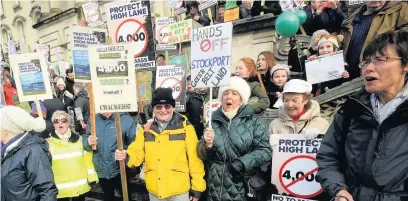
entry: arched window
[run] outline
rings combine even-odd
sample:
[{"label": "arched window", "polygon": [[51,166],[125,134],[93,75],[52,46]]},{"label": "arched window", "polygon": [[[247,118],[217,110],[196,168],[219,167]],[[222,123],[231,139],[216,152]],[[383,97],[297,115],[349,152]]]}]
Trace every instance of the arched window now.
[{"label": "arched window", "polygon": [[24,23],[22,21],[18,21],[16,25],[18,33],[18,40],[20,41],[24,41],[25,43],[25,36],[24,27]]},{"label": "arched window", "polygon": [[3,46],[7,46],[8,42],[8,37],[9,39],[8,33],[6,29],[2,29],[1,32],[1,44],[3,44]]}]

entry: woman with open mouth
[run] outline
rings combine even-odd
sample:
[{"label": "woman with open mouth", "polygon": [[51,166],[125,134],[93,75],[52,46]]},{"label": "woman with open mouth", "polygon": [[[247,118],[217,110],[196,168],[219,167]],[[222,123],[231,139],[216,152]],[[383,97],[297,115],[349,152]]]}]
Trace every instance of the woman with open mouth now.
[{"label": "woman with open mouth", "polygon": [[364,81],[364,88],[352,96],[344,104],[335,117],[321,144],[317,159],[319,168],[317,176],[324,190],[337,201],[408,201],[408,161],[408,86],[407,82],[408,62],[408,32],[397,31],[384,33],[367,46],[363,53],[363,60],[360,64]]}]

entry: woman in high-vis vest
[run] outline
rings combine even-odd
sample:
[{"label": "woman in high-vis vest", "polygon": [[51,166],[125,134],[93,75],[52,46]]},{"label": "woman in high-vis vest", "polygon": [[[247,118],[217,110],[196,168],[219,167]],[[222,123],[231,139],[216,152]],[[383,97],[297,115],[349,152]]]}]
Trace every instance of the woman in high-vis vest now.
[{"label": "woman in high-vis vest", "polygon": [[65,111],[55,111],[52,116],[52,121],[56,131],[51,133],[51,137],[47,139],[49,146],[49,150],[52,156],[52,168],[54,175],[55,183],[58,189],[58,201],[68,201],[71,197],[73,201],[85,201],[85,195],[91,188],[89,183],[98,182],[98,177],[92,161],[92,152],[88,152],[84,151],[81,136],[71,133],[68,115]]}]

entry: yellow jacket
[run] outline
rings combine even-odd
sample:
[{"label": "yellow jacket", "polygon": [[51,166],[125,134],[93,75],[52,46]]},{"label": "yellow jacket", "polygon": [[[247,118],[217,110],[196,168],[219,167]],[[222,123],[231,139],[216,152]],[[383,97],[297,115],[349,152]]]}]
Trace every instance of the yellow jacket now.
[{"label": "yellow jacket", "polygon": [[68,142],[64,142],[54,133],[52,133],[50,138],[46,139],[49,145],[49,150],[52,156],[52,171],[53,169],[55,183],[58,189],[58,194],[57,198],[61,198],[76,197],[85,193],[91,189],[89,185],[90,182],[98,182],[98,177],[92,161],[92,152],[88,152],[84,151],[81,136],[72,133]]},{"label": "yellow jacket", "polygon": [[166,128],[160,133],[159,126],[155,121],[148,132],[144,132],[141,128],[136,136],[136,141],[129,146],[127,153],[129,157],[128,167],[138,167],[145,161],[145,174],[147,190],[151,193],[156,195],[161,199],[167,198],[172,196],[189,192],[194,196],[199,198],[206,188],[206,183],[204,179],[205,173],[203,163],[198,157],[196,149],[198,140],[193,126],[187,122],[187,118],[175,112],[172,118]]}]

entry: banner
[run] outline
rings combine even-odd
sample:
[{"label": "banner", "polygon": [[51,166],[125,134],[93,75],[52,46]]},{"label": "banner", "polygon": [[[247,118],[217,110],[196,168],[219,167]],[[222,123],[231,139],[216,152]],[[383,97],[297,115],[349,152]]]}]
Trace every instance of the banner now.
[{"label": "banner", "polygon": [[50,47],[49,45],[41,44],[36,44],[36,52],[41,53],[43,54],[47,62],[47,64],[51,61],[50,58]]},{"label": "banner", "polygon": [[191,34],[192,43],[191,44],[191,78],[193,87],[216,87],[228,85],[229,81],[231,64],[232,30],[233,26],[231,22],[226,23],[195,29],[194,28]]},{"label": "banner", "polygon": [[102,18],[102,16],[99,10],[99,5],[96,3],[87,3],[82,5],[83,10],[86,22],[89,27],[96,27],[104,24],[104,22]]},{"label": "banner", "polygon": [[174,22],[174,19],[170,17],[161,17],[155,19],[155,37],[159,44],[168,44],[169,38],[169,29],[168,25]]},{"label": "banner", "polygon": [[216,0],[198,0],[198,3],[200,3],[198,7],[199,11],[201,11],[211,7],[218,4],[218,1]]},{"label": "banner", "polygon": [[162,87],[163,88],[171,88],[173,91],[173,97],[176,101],[176,105],[175,110],[179,112],[184,112],[185,110],[186,98],[185,100],[186,90],[186,77],[185,70],[182,66],[171,65],[167,66],[161,66],[157,68],[156,73],[156,88]]},{"label": "banner", "polygon": [[136,2],[126,3],[120,2],[114,2],[105,4],[109,34],[112,38],[113,44],[124,43],[132,43],[131,45],[133,49],[135,61],[134,61],[136,70],[147,69],[154,69],[156,65],[154,55],[154,48],[152,24],[149,15],[149,10],[145,1],[140,1]]},{"label": "banner", "polygon": [[182,21],[173,23],[168,25],[169,29],[169,35],[168,44],[175,44],[183,42],[186,42],[191,40],[191,35],[190,35],[193,28],[193,24],[192,19]]},{"label": "banner", "polygon": [[294,197],[307,199],[317,196],[323,192],[320,183],[316,181],[316,176],[318,168],[316,161],[316,155],[321,143],[321,139],[306,140],[303,135],[295,134],[278,134],[280,137],[279,144],[274,148],[272,160],[272,183],[276,186],[279,193],[294,196]]},{"label": "banner", "polygon": [[152,98],[152,79],[153,75],[152,71],[139,71],[141,72],[137,72],[137,85],[139,88],[139,93],[138,98],[139,102],[143,102],[146,103],[151,102]]},{"label": "banner", "polygon": [[20,102],[25,101],[31,101],[49,99],[53,98],[52,94],[52,90],[50,85],[48,73],[48,65],[42,53],[27,53],[25,54],[15,54],[9,56],[10,60],[10,65],[12,68]]},{"label": "banner", "polygon": [[95,28],[81,27],[75,27],[77,28],[72,28],[71,32],[71,36],[73,65],[75,81],[78,82],[91,82],[91,76],[89,67],[88,46],[91,45],[98,44],[96,45],[106,44],[107,38],[107,33],[106,29]]},{"label": "banner", "polygon": [[130,44],[123,44],[119,45],[105,45],[89,46],[89,52],[90,64],[95,106],[95,113],[112,112],[127,112],[138,111],[136,81],[135,70],[133,66],[133,52]]}]

